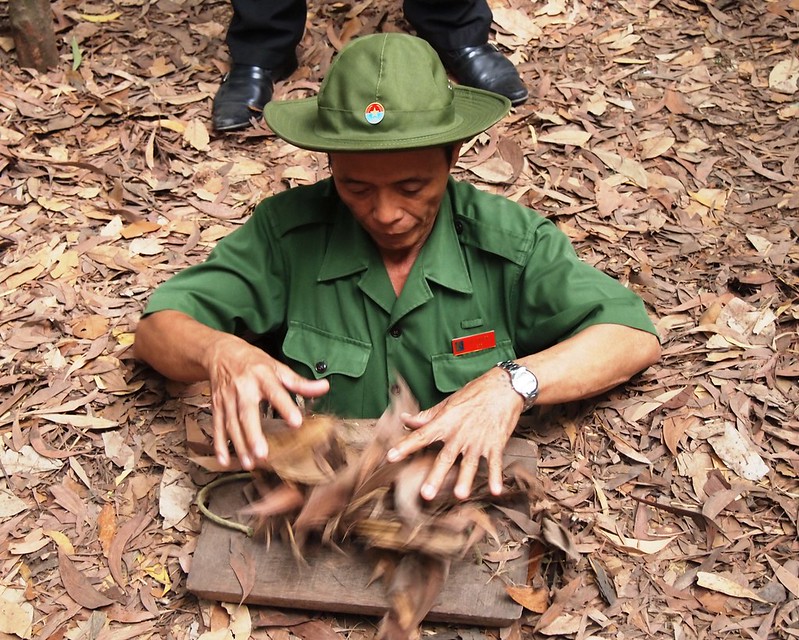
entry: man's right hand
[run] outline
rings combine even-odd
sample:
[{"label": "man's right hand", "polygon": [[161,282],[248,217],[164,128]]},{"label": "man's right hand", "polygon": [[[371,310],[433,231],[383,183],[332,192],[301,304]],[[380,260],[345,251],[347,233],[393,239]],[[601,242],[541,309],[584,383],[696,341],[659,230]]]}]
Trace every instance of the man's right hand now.
[{"label": "man's right hand", "polygon": [[217,459],[223,466],[229,463],[228,441],[232,443],[243,468],[249,470],[268,457],[268,446],[262,430],[260,402],[265,401],[292,427],[299,427],[302,422],[302,415],[291,394],[307,397],[319,397],[329,390],[328,380],[311,380],[301,377],[286,365],[273,358],[260,349],[234,336],[224,334],[208,348],[207,369],[211,386],[213,418],[214,446]]},{"label": "man's right hand", "polygon": [[299,427],[303,417],[291,394],[312,398],[323,395],[330,389],[327,380],[310,380],[302,377],[258,348],[235,336],[211,328],[180,312],[165,309],[142,318],[136,330],[135,355],[168,378],[184,382],[210,381],[212,397],[214,446],[219,463],[227,466],[230,461],[229,445],[231,441],[244,469],[251,469],[268,455],[266,440],[261,430],[261,401],[268,401],[275,411],[291,426]]}]

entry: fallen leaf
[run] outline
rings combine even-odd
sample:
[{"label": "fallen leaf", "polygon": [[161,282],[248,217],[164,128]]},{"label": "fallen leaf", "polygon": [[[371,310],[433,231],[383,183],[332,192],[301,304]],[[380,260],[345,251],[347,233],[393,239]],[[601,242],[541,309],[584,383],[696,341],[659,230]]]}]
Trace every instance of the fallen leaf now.
[{"label": "fallen leaf", "polygon": [[14,601],[6,599],[15,592],[7,589],[0,594],[0,633],[5,634],[10,634],[25,640],[32,638],[32,629],[35,611],[33,606],[29,602],[19,601]]},{"label": "fallen leaf", "polygon": [[510,585],[506,587],[507,593],[513,600],[527,609],[536,613],[544,613],[547,609],[549,605],[549,590],[546,588],[535,588],[526,585],[522,586],[514,586]]},{"label": "fallen leaf", "polygon": [[181,472],[167,467],[164,471],[160,486],[159,499],[159,512],[163,519],[162,528],[167,529],[174,527],[187,516],[196,493],[196,489],[187,476]]},{"label": "fallen leaf", "polygon": [[10,449],[0,450],[0,462],[2,465],[1,469],[8,474],[45,473],[58,469],[64,464],[57,460],[53,460],[40,455],[29,445],[25,445],[17,452]]},{"label": "fallen leaf", "polygon": [[722,211],[725,209],[727,198],[727,191],[718,189],[701,189],[696,192],[689,192],[689,195],[695,200],[709,209]]},{"label": "fallen leaf", "polygon": [[117,532],[116,523],[116,515],[114,505],[109,502],[103,505],[97,520],[98,526],[98,538],[102,546],[104,556],[108,558],[110,549]]},{"label": "fallen leaf", "polygon": [[140,255],[150,256],[162,253],[164,249],[163,244],[158,239],[152,238],[138,237],[131,240],[129,247],[131,252]]},{"label": "fallen leaf", "polygon": [[702,571],[697,572],[697,584],[704,588],[731,596],[735,597],[748,599],[763,603],[767,602],[750,589],[730,579],[720,575]]},{"label": "fallen leaf", "polygon": [[202,120],[195,118],[190,121],[183,132],[183,137],[190,146],[199,151],[205,151],[209,150],[210,137],[207,128]]},{"label": "fallen leaf", "polygon": [[28,504],[4,488],[0,490],[0,518],[6,519],[28,509]]},{"label": "fallen leaf", "polygon": [[549,130],[545,133],[538,135],[538,141],[553,144],[577,146],[583,148],[591,138],[592,134],[576,127],[564,127],[562,128]]},{"label": "fallen leaf", "polygon": [[753,481],[757,481],[764,477],[769,472],[769,468],[748,440],[744,439],[732,423],[725,421],[722,433],[708,437],[707,441],[726,466],[745,479]]},{"label": "fallen leaf", "polygon": [[72,544],[65,534],[59,531],[50,530],[46,530],[42,533],[52,539],[57,545],[60,551],[61,551],[68,555],[75,555],[75,550]]},{"label": "fallen leaf", "polygon": [[667,135],[662,135],[644,140],[641,145],[641,157],[644,159],[651,159],[662,155],[668,151],[675,144],[676,140],[673,136]]},{"label": "fallen leaf", "polygon": [[473,173],[486,182],[494,184],[506,183],[513,177],[513,168],[510,163],[498,157],[495,156],[482,163],[469,168]]},{"label": "fallen leaf", "polygon": [[617,154],[599,149],[592,149],[592,152],[610,168],[633,181],[637,185],[642,188],[646,189],[649,184],[649,178],[647,172],[640,163],[631,158],[623,157]]},{"label": "fallen leaf", "polygon": [[58,556],[58,565],[62,583],[68,594],[75,602],[88,609],[95,609],[110,605],[113,601],[100,592],[91,584],[86,576],[76,568],[68,556],[59,547]]},{"label": "fallen leaf", "polygon": [[596,531],[620,549],[633,554],[649,555],[659,553],[675,539],[680,535],[678,534],[673,535],[651,540],[645,540],[623,536],[601,528],[596,529]]},{"label": "fallen leaf", "polygon": [[542,520],[542,536],[546,542],[562,550],[573,560],[577,560],[581,557],[576,549],[575,544],[569,531],[551,518],[545,516]]},{"label": "fallen leaf", "polygon": [[778,580],[795,596],[799,599],[799,577],[790,572],[783,566],[778,563],[766,554],[766,559],[767,559]]},{"label": "fallen leaf", "polygon": [[95,429],[100,430],[112,428],[118,426],[118,422],[97,416],[84,415],[80,414],[65,414],[43,413],[39,416],[45,420],[64,425],[70,425],[79,429]]},{"label": "fallen leaf", "polygon": [[106,14],[79,14],[80,19],[88,22],[97,23],[101,23],[110,22],[118,19],[122,15],[119,11]]},{"label": "fallen leaf", "polygon": [[548,636],[560,636],[576,634],[579,630],[581,625],[581,616],[572,614],[564,613],[547,625],[537,629],[538,633]]},{"label": "fallen leaf", "polygon": [[246,605],[235,605],[228,603],[222,603],[222,605],[228,613],[230,617],[229,630],[230,630],[234,640],[249,640],[253,630],[252,620],[249,609]]},{"label": "fallen leaf", "polygon": [[248,598],[254,587],[257,579],[257,564],[255,558],[251,555],[250,547],[245,545],[243,536],[239,536],[231,540],[231,548],[229,552],[229,563],[241,587],[241,597],[239,603],[240,605]]},{"label": "fallen leaf", "polygon": [[86,316],[76,321],[72,325],[73,336],[93,340],[103,335],[107,332],[109,324],[108,318],[95,314],[94,315]]},{"label": "fallen leaf", "polygon": [[769,88],[780,93],[787,94],[792,94],[799,90],[799,59],[791,57],[776,64],[769,75]]}]

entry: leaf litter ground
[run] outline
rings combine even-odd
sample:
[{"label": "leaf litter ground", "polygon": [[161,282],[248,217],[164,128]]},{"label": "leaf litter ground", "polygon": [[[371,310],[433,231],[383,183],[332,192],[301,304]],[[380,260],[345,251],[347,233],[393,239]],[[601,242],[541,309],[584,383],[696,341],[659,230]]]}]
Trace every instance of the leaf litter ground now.
[{"label": "leaf litter ground", "polygon": [[[527,608],[518,625],[501,631],[423,624],[424,637],[799,638],[797,353],[799,90],[799,1],[695,0],[604,2],[494,0],[495,42],[507,51],[531,89],[531,100],[467,148],[455,173],[543,212],[572,238],[582,258],[620,279],[644,297],[662,335],[664,359],[625,387],[592,401],[541,412],[522,434],[538,445],[542,501],[550,534],[533,536],[529,580],[511,592]],[[326,159],[279,142],[262,123],[242,135],[209,135],[211,99],[228,62],[223,40],[230,9],[228,2],[124,0],[110,4],[57,0],[53,4],[63,68],[45,75],[17,69],[7,22],[0,14],[0,427],[0,636],[14,638],[372,638],[376,620],[200,602],[184,586],[201,522],[193,498],[215,475],[189,461],[189,449],[206,445],[207,387],[169,384],[130,357],[135,323],[152,288],[182,267],[201,260],[213,244],[245,220],[251,207],[266,195],[326,176]],[[302,97],[317,88],[335,50],[356,34],[405,29],[398,2],[311,2],[298,72],[277,88],[279,97]]]}]

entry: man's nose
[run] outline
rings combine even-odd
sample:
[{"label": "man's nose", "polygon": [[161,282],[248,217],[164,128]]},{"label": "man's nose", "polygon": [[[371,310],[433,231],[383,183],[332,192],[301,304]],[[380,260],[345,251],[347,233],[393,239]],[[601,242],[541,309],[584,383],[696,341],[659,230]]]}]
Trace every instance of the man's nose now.
[{"label": "man's nose", "polygon": [[373,206],[373,216],[375,220],[381,224],[389,225],[393,223],[402,216],[402,210],[397,201],[391,194],[380,190],[375,196]]}]

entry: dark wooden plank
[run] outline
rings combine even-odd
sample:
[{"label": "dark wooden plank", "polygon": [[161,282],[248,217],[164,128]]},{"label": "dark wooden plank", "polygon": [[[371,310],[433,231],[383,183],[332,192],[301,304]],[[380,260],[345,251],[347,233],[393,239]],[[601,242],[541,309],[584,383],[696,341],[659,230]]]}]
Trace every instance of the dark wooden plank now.
[{"label": "dark wooden plank", "polygon": [[[229,602],[240,602],[242,590],[229,562],[229,553],[235,537],[239,538],[248,557],[257,558],[256,584],[244,602],[253,604],[339,613],[382,616],[387,607],[382,585],[379,580],[368,586],[373,566],[366,551],[352,547],[344,548],[345,554],[329,549],[318,549],[306,555],[307,565],[299,565],[284,542],[273,540],[268,548],[264,542],[206,520],[197,544],[187,582],[187,589],[206,599]],[[512,584],[523,584],[526,579],[528,553],[526,549],[521,557],[505,565],[502,577],[494,576],[491,568],[475,561],[471,554],[465,559],[453,562],[448,580],[427,619],[433,621],[497,627],[507,626],[520,617],[522,608],[507,596],[504,580]],[[226,517],[233,515],[245,501],[241,486],[233,484],[220,486],[211,497],[211,510]],[[506,451],[506,462],[516,459],[529,462],[533,471],[536,465],[536,450],[534,444],[513,437]]]}]

